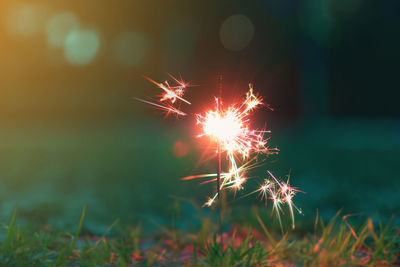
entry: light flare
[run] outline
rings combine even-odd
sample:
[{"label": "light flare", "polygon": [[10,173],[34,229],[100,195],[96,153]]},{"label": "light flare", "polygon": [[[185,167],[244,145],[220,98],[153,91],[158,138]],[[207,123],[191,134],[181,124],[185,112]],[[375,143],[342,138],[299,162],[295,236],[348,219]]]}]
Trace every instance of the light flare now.
[{"label": "light flare", "polygon": [[[226,152],[227,158],[229,163],[230,171],[221,175],[220,191],[228,188],[237,191],[243,189],[243,185],[247,180],[245,173],[249,166],[249,163],[257,157],[247,162],[248,157],[254,153],[257,154],[261,153],[265,154],[276,153],[278,149],[271,149],[267,147],[268,138],[265,138],[265,134],[271,131],[252,129],[250,125],[251,120],[250,117],[252,111],[262,104],[262,98],[254,93],[252,84],[249,84],[249,89],[243,102],[229,106],[225,109],[221,108],[223,102],[218,98],[215,99],[216,103],[215,109],[210,110],[204,114],[196,114],[197,125],[201,125],[202,131],[197,137],[208,137],[212,142],[219,143],[221,147],[221,152]],[[207,201],[205,205],[210,206],[214,201],[218,195],[218,193]],[[238,161],[243,165],[238,167]]]},{"label": "light flare", "polygon": [[196,114],[197,124],[201,125],[203,132],[198,136],[200,137],[205,136],[216,142],[220,142],[223,151],[234,154],[241,154],[244,159],[249,156],[251,152],[265,152],[266,146],[268,139],[264,138],[265,133],[270,133],[270,131],[250,129],[250,120],[249,116],[251,111],[262,104],[262,98],[257,96],[253,92],[253,87],[250,83],[248,92],[245,99],[241,105],[233,105],[224,110],[217,107],[221,106],[221,100],[216,97],[216,108],[205,113],[205,115],[200,114]]}]

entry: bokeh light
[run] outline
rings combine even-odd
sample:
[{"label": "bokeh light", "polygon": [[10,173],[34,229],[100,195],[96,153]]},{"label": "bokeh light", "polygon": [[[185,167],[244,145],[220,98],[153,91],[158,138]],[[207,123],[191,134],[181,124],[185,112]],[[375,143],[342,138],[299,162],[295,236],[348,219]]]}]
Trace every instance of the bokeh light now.
[{"label": "bokeh light", "polygon": [[131,32],[126,32],[122,34],[116,39],[114,47],[114,54],[115,58],[120,64],[128,66],[136,66],[141,62],[148,52],[150,47],[150,41],[144,34],[137,32],[129,31]]},{"label": "bokeh light", "polygon": [[24,37],[31,36],[40,32],[41,31],[47,17],[48,9],[47,7],[42,5],[29,3],[20,3],[11,5],[3,11],[4,26],[7,33],[12,36],[20,36]]},{"label": "bokeh light", "polygon": [[229,50],[234,51],[238,51],[242,50],[249,45],[253,37],[254,33],[254,27],[252,23],[249,18],[243,15],[233,15],[225,20],[221,26],[220,31],[220,39],[224,47]]},{"label": "bokeh light", "polygon": [[66,59],[70,64],[75,65],[86,65],[92,62],[95,58],[99,50],[100,46],[100,39],[98,33],[92,30],[84,29],[74,30],[69,33],[66,39],[65,46],[65,55]]},{"label": "bokeh light", "polygon": [[182,157],[186,155],[188,155],[187,154],[189,150],[188,145],[182,141],[179,140],[175,142],[173,146],[173,152],[176,157]]},{"label": "bokeh light", "polygon": [[64,46],[68,35],[71,31],[79,29],[79,23],[78,19],[74,13],[70,12],[63,12],[54,15],[49,20],[46,25],[46,35],[48,43],[53,47],[60,48]]}]

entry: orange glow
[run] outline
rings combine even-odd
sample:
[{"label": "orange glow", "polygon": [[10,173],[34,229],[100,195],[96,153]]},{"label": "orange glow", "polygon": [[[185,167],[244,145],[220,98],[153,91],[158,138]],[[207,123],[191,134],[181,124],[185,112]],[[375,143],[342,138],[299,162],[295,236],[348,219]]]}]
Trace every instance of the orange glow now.
[{"label": "orange glow", "polygon": [[[267,142],[263,135],[269,131],[250,129],[249,120],[250,111],[254,110],[258,105],[262,104],[262,99],[253,94],[253,88],[250,83],[250,88],[243,103],[239,106],[233,105],[224,110],[217,109],[208,111],[205,115],[196,114],[197,120],[197,124],[201,125],[203,129],[203,133],[198,136],[208,136],[213,140],[221,143],[223,150],[227,151],[230,153],[238,153],[245,157],[249,156],[250,152],[262,152]],[[216,98],[217,106],[220,104],[220,100]]]},{"label": "orange glow", "polygon": [[185,143],[181,141],[176,141],[173,146],[173,151],[174,155],[178,157],[182,157],[188,154],[189,149],[186,143]]},{"label": "orange glow", "polygon": [[207,112],[203,127],[205,135],[213,137],[226,144],[230,143],[231,140],[234,140],[240,135],[242,126],[242,121],[238,118],[235,115],[230,109],[224,114],[214,111]]}]

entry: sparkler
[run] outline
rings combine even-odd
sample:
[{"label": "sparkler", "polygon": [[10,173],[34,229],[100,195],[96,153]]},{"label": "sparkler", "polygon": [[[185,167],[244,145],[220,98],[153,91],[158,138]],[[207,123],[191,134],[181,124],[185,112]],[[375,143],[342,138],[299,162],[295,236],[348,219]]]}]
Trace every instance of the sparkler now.
[{"label": "sparkler", "polygon": [[[249,170],[258,166],[257,159],[260,154],[270,154],[277,153],[279,149],[267,147],[269,138],[265,137],[266,134],[271,132],[264,129],[253,129],[251,126],[251,120],[250,116],[259,106],[263,105],[263,98],[254,92],[253,84],[249,84],[249,89],[243,101],[224,108],[221,95],[215,99],[215,107],[207,112],[194,114],[197,124],[201,128],[201,132],[198,137],[207,137],[211,142],[216,144],[217,164],[217,173],[188,176],[182,179],[187,180],[202,178],[208,179],[201,183],[217,182],[217,192],[211,197],[207,201],[203,206],[212,206],[216,199],[220,197],[221,191],[229,189],[235,193],[243,189],[248,178],[246,175]],[[295,206],[292,200],[296,193],[301,191],[294,187],[290,186],[289,179],[285,182],[277,180],[269,170],[267,172],[269,176],[258,189],[244,196],[258,193],[267,205],[268,199],[272,200],[275,213],[282,228],[281,218],[284,203],[288,206],[292,223],[292,228],[295,228],[294,209],[301,213],[300,209]],[[178,117],[188,115],[181,110],[179,104],[184,103],[190,105],[189,101],[183,98],[186,89],[190,86],[190,82],[185,82],[182,78],[178,79],[170,75],[176,85],[170,86],[168,81],[159,83],[147,77],[144,77],[162,90],[162,94],[158,95],[156,102],[139,99],[138,100],[154,106],[159,109],[163,110],[169,114],[176,114]],[[222,153],[226,155],[229,167],[227,172],[221,172],[221,157]]]},{"label": "sparkler", "polygon": [[[219,149],[216,154],[226,152],[230,168],[229,172],[221,175],[222,180],[219,186],[216,194],[205,203],[206,206],[211,206],[221,191],[228,188],[237,191],[243,189],[243,185],[247,180],[244,174],[249,168],[248,164],[244,164],[238,168],[237,159],[237,154],[245,162],[252,153],[264,153],[268,154],[277,150],[267,148],[268,139],[263,136],[270,131],[251,129],[249,116],[254,109],[262,104],[262,98],[253,93],[253,86],[249,83],[249,90],[243,102],[239,105],[235,104],[229,107],[225,110],[221,108],[221,100],[216,97],[216,109],[206,112],[205,115],[196,114],[197,122],[202,128],[202,133],[198,137],[208,136],[211,141],[217,142]],[[201,175],[195,178],[201,178]]]}]

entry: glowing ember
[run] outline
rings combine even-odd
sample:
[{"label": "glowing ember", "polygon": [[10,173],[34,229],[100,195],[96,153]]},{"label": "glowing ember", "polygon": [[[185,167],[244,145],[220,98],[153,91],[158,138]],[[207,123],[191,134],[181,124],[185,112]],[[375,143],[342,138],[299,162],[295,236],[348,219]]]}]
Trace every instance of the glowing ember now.
[{"label": "glowing ember", "polygon": [[[229,144],[231,141],[236,139],[241,134],[242,128],[242,121],[235,116],[234,112],[229,110],[226,114],[221,114],[215,111],[212,111],[207,114],[203,123],[203,127],[205,135],[213,137],[218,139],[225,144]],[[199,119],[197,123],[201,123],[201,119]]]},{"label": "glowing ember", "polygon": [[[201,125],[203,129],[203,133],[198,137],[205,136],[209,137],[215,141],[220,142],[223,150],[229,153],[240,153],[244,158],[249,156],[250,152],[262,152],[267,142],[263,135],[269,131],[267,131],[250,129],[249,122],[249,116],[250,112],[262,103],[260,98],[257,98],[253,93],[252,85],[243,103],[238,108],[234,105],[225,110],[216,108],[217,109],[209,111],[204,115],[196,114],[197,120],[197,124]],[[216,99],[217,105],[220,106],[219,99]]]}]

